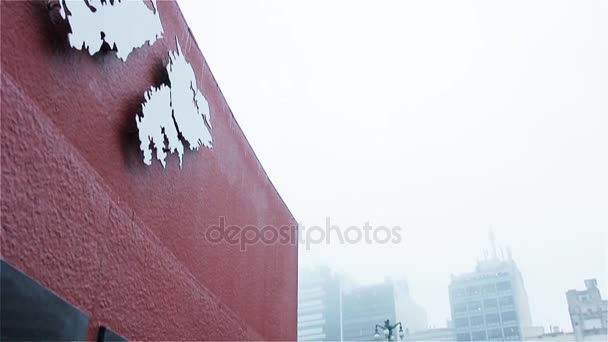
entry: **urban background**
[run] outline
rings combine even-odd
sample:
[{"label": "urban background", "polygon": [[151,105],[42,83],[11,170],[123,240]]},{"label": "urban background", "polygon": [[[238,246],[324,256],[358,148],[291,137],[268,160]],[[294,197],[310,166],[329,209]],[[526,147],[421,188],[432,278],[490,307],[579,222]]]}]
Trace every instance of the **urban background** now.
[{"label": "urban background", "polygon": [[[533,323],[525,283],[525,275],[521,273],[509,248],[499,250],[490,232],[490,250],[483,251],[483,257],[469,273],[452,275],[447,289],[451,316],[447,318],[444,326],[428,326],[426,309],[416,302],[415,295],[411,293],[407,281],[386,277],[383,282],[372,285],[360,286],[342,274],[333,271],[327,266],[309,267],[300,271],[299,281],[298,320],[298,341],[369,341],[373,340],[438,341],[607,341],[608,315],[608,301],[603,298],[596,279],[581,279],[582,289],[564,289],[564,296],[554,300],[567,302],[571,326],[544,326],[541,321]],[[383,328],[386,319],[394,331]]]}]

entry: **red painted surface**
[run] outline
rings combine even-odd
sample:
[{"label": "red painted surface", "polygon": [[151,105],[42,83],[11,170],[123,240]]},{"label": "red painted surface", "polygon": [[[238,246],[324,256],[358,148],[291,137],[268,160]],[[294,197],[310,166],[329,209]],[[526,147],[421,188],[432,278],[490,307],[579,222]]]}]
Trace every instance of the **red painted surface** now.
[{"label": "red painted surface", "polygon": [[[94,339],[99,325],[105,325],[130,339],[203,339],[226,340],[255,339],[295,340],[296,336],[297,278],[297,245],[252,245],[243,253],[238,245],[212,244],[203,238],[206,230],[224,215],[229,225],[295,225],[295,221],[268,178],[231,113],[176,4],[168,1],[157,2],[165,34],[163,39],[133,52],[125,63],[111,55],[94,56],[68,47],[66,28],[50,19],[44,1],[1,1],[1,64],[2,68],[1,159],[2,258],[55,292],[90,316],[89,338]],[[179,169],[177,155],[170,155],[166,170],[155,160],[150,168],[143,163],[134,116],[143,100],[144,91],[161,80],[169,49],[174,49],[176,36],[195,71],[199,87],[209,101],[212,116],[214,148],[185,153],[183,169]]]}]

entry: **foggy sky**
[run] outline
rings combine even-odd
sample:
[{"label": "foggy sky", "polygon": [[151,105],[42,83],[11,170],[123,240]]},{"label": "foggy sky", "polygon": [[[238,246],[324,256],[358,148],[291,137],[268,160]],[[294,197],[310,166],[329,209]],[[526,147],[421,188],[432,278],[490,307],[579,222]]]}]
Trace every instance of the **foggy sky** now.
[{"label": "foggy sky", "polygon": [[596,277],[607,297],[608,169],[608,1],[511,1],[507,2],[395,1],[306,1],[266,0],[221,1],[179,0],[183,12],[233,112],[268,175],[298,221],[306,225],[324,225],[327,216],[340,227],[369,224],[404,227],[403,243],[396,245],[317,246],[309,251],[300,248],[300,265],[325,263],[363,283],[381,282],[385,274],[408,279],[413,298],[427,310],[430,324],[441,326],[450,315],[447,288],[451,273],[469,272],[488,247],[488,228],[493,227],[499,245],[509,245],[524,277],[535,325],[554,324],[571,331],[564,292],[571,288],[583,288],[583,279]]}]

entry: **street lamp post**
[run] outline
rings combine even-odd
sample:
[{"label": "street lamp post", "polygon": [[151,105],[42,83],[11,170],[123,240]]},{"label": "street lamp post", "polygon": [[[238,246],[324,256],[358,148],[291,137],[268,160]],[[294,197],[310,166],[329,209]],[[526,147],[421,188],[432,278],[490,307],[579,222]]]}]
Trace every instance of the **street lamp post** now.
[{"label": "street lamp post", "polygon": [[379,340],[380,336],[378,332],[378,328],[382,329],[384,335],[387,339],[387,341],[391,341],[391,337],[395,334],[393,334],[393,330],[398,326],[399,326],[399,337],[402,341],[404,337],[404,333],[401,321],[396,323],[397,324],[391,325],[388,319],[384,322],[384,326],[379,326],[381,325],[376,324],[375,329],[375,334],[374,336],[375,340]]}]

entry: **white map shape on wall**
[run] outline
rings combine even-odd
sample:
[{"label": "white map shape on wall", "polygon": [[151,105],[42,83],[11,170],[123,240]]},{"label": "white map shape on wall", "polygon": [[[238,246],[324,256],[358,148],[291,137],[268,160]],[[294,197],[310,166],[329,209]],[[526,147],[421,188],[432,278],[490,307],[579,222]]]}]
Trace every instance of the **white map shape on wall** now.
[{"label": "white map shape on wall", "polygon": [[142,46],[146,43],[150,44],[162,37],[163,31],[156,0],[150,0],[154,9],[152,10],[147,7],[143,0],[88,0],[89,5],[83,0],[63,0],[60,13],[63,18],[68,20],[72,31],[69,35],[70,45],[75,49],[87,49],[91,55],[99,51],[104,41],[108,43],[111,48],[115,45],[117,49],[117,57],[124,61],[133,50]]},{"label": "white map shape on wall", "polygon": [[178,41],[176,51],[169,53],[170,61],[166,68],[169,76],[170,87],[163,85],[159,87],[153,87],[146,91],[142,111],[143,117],[136,115],[136,121],[139,132],[140,147],[144,155],[144,163],[148,165],[152,164],[152,150],[156,151],[156,157],[165,168],[167,152],[172,153],[177,152],[181,168],[185,146],[179,138],[179,133],[188,144],[191,150],[197,150],[202,146],[212,149],[212,143],[210,113],[208,102],[198,89],[194,71],[183,55]]}]

